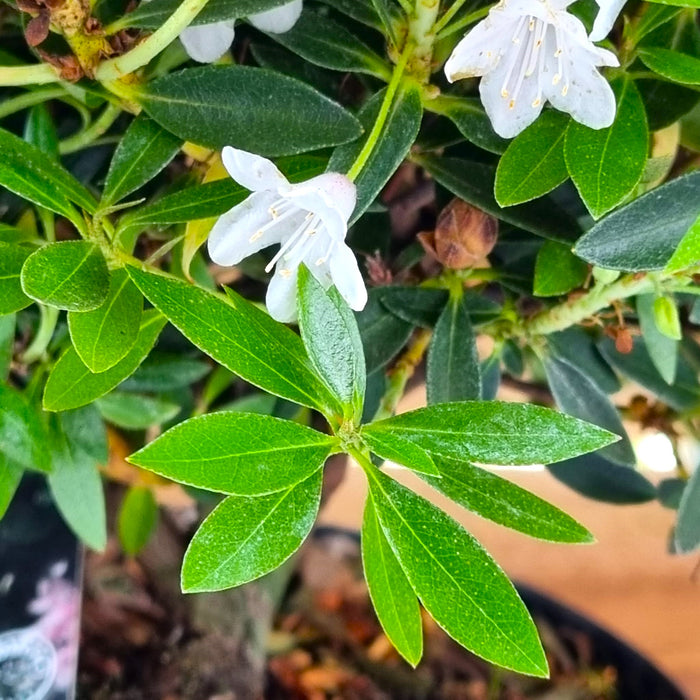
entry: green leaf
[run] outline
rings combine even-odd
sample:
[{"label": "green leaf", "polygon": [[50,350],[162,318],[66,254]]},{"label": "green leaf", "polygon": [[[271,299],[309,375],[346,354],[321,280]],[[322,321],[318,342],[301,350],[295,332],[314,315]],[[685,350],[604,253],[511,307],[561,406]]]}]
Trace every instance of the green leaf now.
[{"label": "green leaf", "polygon": [[262,496],[229,496],[206,518],[194,536],[185,554],[182,572],[182,589],[187,593],[223,590],[254,580],[278,567],[298,549],[311,530],[319,508],[322,482],[321,471],[317,470],[310,477],[289,489]]},{"label": "green leaf", "polygon": [[636,463],[636,457],[617,410],[608,397],[597,385],[574,365],[551,356],[544,359],[544,366],[549,386],[558,407],[563,412],[599,426],[621,437],[621,440],[602,449],[600,455],[616,463],[631,466]]},{"label": "green leaf", "polygon": [[577,543],[589,543],[595,541],[590,532],[567,514],[531,493],[495,474],[466,462],[436,457],[435,462],[441,478],[422,476],[424,480],[441,493],[465,508],[485,518],[533,537],[554,542]]},{"label": "green leaf", "polygon": [[700,547],[700,469],[696,468],[688,482],[681,498],[674,536],[675,545],[679,553],[683,554],[692,552]]},{"label": "green leaf", "polygon": [[104,494],[97,461],[81,445],[80,439],[75,439],[73,433],[76,426],[76,422],[66,423],[63,419],[63,415],[54,417],[51,433],[51,454],[54,467],[48,479],[52,496],[59,510],[70,527],[83,542],[95,550],[102,551],[106,545],[106,518]]},{"label": "green leaf", "polygon": [[410,584],[426,609],[446,632],[469,650],[491,662],[519,672],[541,677],[548,676],[548,665],[533,622],[513,586],[503,572],[476,540],[461,526],[435,506],[377,470],[368,471],[371,495],[381,527]]},{"label": "green leaf", "polygon": [[574,252],[587,261],[610,269],[634,271],[662,270],[670,261],[677,247],[698,216],[698,198],[700,194],[700,170],[695,170],[647,193],[600,221],[577,242]]},{"label": "green leaf", "polygon": [[691,8],[700,8],[700,0],[650,0],[650,2],[662,4],[666,5],[670,5]]},{"label": "green leaf", "polygon": [[172,73],[144,85],[138,97],[146,113],[169,131],[183,139],[217,150],[229,145],[266,156],[294,154],[348,142],[360,136],[361,128],[356,119],[342,107],[309,86],[297,80],[266,69],[243,66],[220,66],[212,65]]},{"label": "green leaf", "polygon": [[77,223],[82,223],[82,218],[73,206],[73,202],[92,214],[96,209],[96,202],[93,196],[66,170],[37,147],[0,128],[0,186],[5,187],[21,197],[66,217]]},{"label": "green leaf", "polygon": [[476,344],[476,336],[472,327],[467,306],[464,299],[452,299],[444,309],[435,327],[431,341],[427,361],[426,379],[427,389],[427,402],[431,404],[481,398],[481,376],[479,360]]},{"label": "green leaf", "polygon": [[381,625],[390,641],[408,663],[415,667],[420,660],[423,652],[422,623],[419,603],[378,521],[371,496],[366,500],[362,528],[362,559],[365,577],[371,599]]},{"label": "green leaf", "polygon": [[46,431],[39,413],[26,399],[23,395],[3,383],[0,383],[0,451],[8,459],[27,469],[36,469],[47,472],[51,469],[50,459],[45,448],[46,438]]},{"label": "green leaf", "polygon": [[599,344],[599,348],[605,358],[622,373],[649,390],[662,401],[678,411],[684,412],[692,409],[700,405],[700,387],[696,372],[683,358],[679,356],[675,382],[670,386],[659,373],[650,358],[643,339],[639,338],[634,341],[632,352],[625,354],[619,353],[615,348],[614,342],[610,339],[605,339]]},{"label": "green leaf", "polygon": [[68,321],[72,342],[81,360],[93,373],[99,373],[111,368],[124,358],[134,345],[138,336],[143,304],[143,297],[133,283],[124,269],[116,269],[111,272],[109,291],[103,304],[93,311],[81,312],[70,311],[68,315]]},{"label": "green leaf", "polygon": [[657,488],[657,497],[660,504],[667,508],[674,510],[679,509],[683,493],[687,484],[686,480],[679,478],[669,478],[659,481]]},{"label": "green leaf", "polygon": [[4,516],[20,483],[24,470],[20,465],[7,458],[4,454],[0,452],[0,519]]},{"label": "green leaf", "polygon": [[119,201],[155,177],[174,157],[179,151],[183,142],[145,115],[141,114],[130,125],[116,149],[109,168],[101,201],[101,207],[107,207]]},{"label": "green leaf", "polygon": [[367,375],[384,366],[398,353],[408,340],[413,329],[412,325],[390,313],[381,303],[381,290],[370,290],[368,301],[363,311],[356,314],[357,321],[363,345],[366,364]]},{"label": "green leaf", "polygon": [[456,196],[503,221],[545,238],[565,242],[574,239],[581,230],[577,222],[548,197],[541,198],[535,201],[502,209],[496,201],[493,193],[495,178],[495,170],[492,166],[462,159],[420,155],[413,158],[434,177],[436,181]]},{"label": "green leaf", "polygon": [[118,530],[120,542],[126,554],[133,556],[139,553],[147,543],[158,519],[158,506],[150,489],[143,487],[131,487],[127,492],[122,502],[118,517]]},{"label": "green leaf", "polygon": [[166,392],[181,389],[197,382],[210,372],[212,365],[204,358],[199,357],[195,358],[184,355],[159,351],[154,351],[137,369],[133,374],[120,385],[121,390],[135,392]]},{"label": "green leaf", "polygon": [[564,144],[569,121],[569,117],[560,112],[552,110],[545,112],[511,142],[499,162],[495,182],[495,198],[501,206],[509,206],[526,202],[546,194],[565,181],[569,177],[564,156]]},{"label": "green leaf", "polygon": [[535,463],[549,463],[601,448],[619,439],[607,431],[577,419],[540,406],[492,401],[468,401],[433,405],[405,413],[363,427],[362,433],[369,438],[385,437],[389,433],[395,438],[408,440],[429,454],[461,460],[503,465],[527,465]]},{"label": "green leaf", "polygon": [[134,372],[151,350],[167,320],[155,310],[144,311],[137,341],[127,355],[112,368],[98,374],[92,373],[82,362],[74,349],[70,348],[64,353],[52,369],[45,387],[43,399],[44,408],[49,411],[62,411],[86,405],[113,389]]},{"label": "green leaf", "polygon": [[[422,103],[419,90],[415,88],[409,88],[398,93],[391,106],[388,116],[372,152],[355,181],[357,189],[357,203],[349,223],[356,221],[369,207],[386,183],[406,157],[417,136],[422,116]],[[336,172],[347,172],[364,146],[366,139],[363,139],[338,148],[333,154],[328,166],[329,170]],[[360,122],[369,135],[378,114],[386,91],[381,91],[373,96],[364,106],[359,115]]]},{"label": "green leaf", "polygon": [[639,56],[648,68],[662,76],[677,83],[696,85],[700,84],[700,59],[694,56],[661,47],[639,47]]},{"label": "green leaf", "polygon": [[24,293],[33,299],[52,307],[74,311],[88,311],[98,308],[106,299],[109,289],[109,272],[103,255],[95,244],[83,241],[64,241],[43,246],[28,257],[21,271],[21,283]]},{"label": "green leaf", "polygon": [[638,79],[636,83],[644,102],[650,131],[657,131],[673,124],[687,114],[697,105],[700,98],[700,92],[696,89],[659,79]]},{"label": "green leaf", "polygon": [[[417,287],[390,286],[381,289],[380,296],[381,304],[394,315],[410,324],[427,328],[433,328],[438,321],[446,306],[449,298],[448,290]],[[478,299],[484,299],[480,295]]]},{"label": "green leaf", "polygon": [[346,407],[345,417],[359,422],[362,413],[366,384],[365,361],[361,337],[352,311],[334,287],[326,291],[304,265],[299,267],[298,290],[298,313],[301,335],[312,364],[338,401]]},{"label": "green leaf", "polygon": [[0,383],[5,382],[9,373],[13,357],[16,322],[16,318],[15,314],[0,316]]},{"label": "green leaf", "polygon": [[288,328],[278,323],[234,292],[228,290],[228,300],[197,287],[169,277],[129,268],[130,275],[149,301],[166,315],[170,321],[194,344],[218,362],[247,381],[264,390],[303,405],[334,413],[337,409],[336,402],[312,367],[300,338]]},{"label": "green leaf", "polygon": [[636,297],[636,308],[642,334],[650,359],[666,383],[671,384],[675,381],[676,372],[678,361],[678,342],[661,333],[657,326],[654,314],[655,294],[647,294]]},{"label": "green leaf", "polygon": [[383,26],[380,17],[371,0],[323,0],[323,2],[360,23],[378,30],[382,32]]},{"label": "green leaf", "polygon": [[670,272],[676,272],[697,265],[700,261],[700,214],[679,242],[678,246],[666,266],[665,271]]},{"label": "green leaf", "polygon": [[656,325],[659,331],[664,335],[673,340],[681,340],[682,334],[678,310],[674,301],[666,296],[660,296],[655,299],[653,303],[653,312]]},{"label": "green leaf", "polygon": [[634,504],[647,502],[655,499],[657,494],[655,486],[633,468],[615,464],[595,454],[591,454],[554,464],[548,465],[547,469],[560,481],[579,493],[591,499],[614,504]]},{"label": "green leaf", "polygon": [[237,495],[263,495],[287,489],[304,480],[321,468],[327,458],[337,445],[337,439],[293,422],[255,413],[217,412],[208,415],[195,417],[177,425],[131,456],[130,462],[178,482],[208,490]]},{"label": "green leaf", "polygon": [[0,242],[0,316],[13,313],[22,309],[31,304],[32,300],[25,295],[22,289],[20,278],[21,271],[25,261],[32,252],[31,248],[21,245]]},{"label": "green leaf", "polygon": [[180,406],[176,403],[159,398],[116,391],[114,391],[96,400],[96,405],[104,419],[115,425],[126,429],[135,430],[145,429],[168,422],[180,412]]},{"label": "green leaf", "polygon": [[24,135],[24,140],[29,143],[35,146],[49,157],[57,162],[59,161],[59,138],[45,102],[34,106],[30,110],[25,124]]},{"label": "green leaf", "polygon": [[494,132],[489,119],[486,114],[479,98],[475,98],[447,95],[441,95],[434,99],[426,100],[426,109],[446,117],[452,121],[463,136],[468,140],[481,148],[491,152],[499,154],[504,152],[508,145],[508,141],[500,137]]},{"label": "green leaf", "polygon": [[269,37],[289,50],[310,62],[321,67],[344,72],[366,73],[388,81],[391,74],[389,67],[375,52],[341,25],[324,15],[306,8],[290,31],[282,33],[267,32]]},{"label": "green leaf", "polygon": [[[209,0],[206,6],[193,20],[192,25],[199,26],[236,18],[242,18],[286,4],[290,0],[234,0]],[[140,4],[137,9],[124,17],[125,26],[136,27],[147,29],[159,29],[180,5],[180,0],[153,0],[149,2]]]},{"label": "green leaf", "polygon": [[568,170],[583,200],[593,217],[597,219],[623,201],[634,189],[640,180],[645,168],[648,151],[648,133],[646,116],[643,102],[634,82],[628,78],[621,78],[611,83],[617,99],[617,112],[614,123],[608,128],[595,130],[573,121],[566,132],[565,154]]},{"label": "green leaf", "polygon": [[424,450],[406,437],[389,431],[373,433],[366,430],[363,434],[363,439],[371,451],[383,459],[395,462],[418,472],[435,476],[440,476],[431,456]]},{"label": "green leaf", "polygon": [[586,279],[588,272],[588,265],[573,254],[570,247],[553,241],[546,241],[537,255],[533,285],[534,296],[544,297],[561,295],[581,286]]}]

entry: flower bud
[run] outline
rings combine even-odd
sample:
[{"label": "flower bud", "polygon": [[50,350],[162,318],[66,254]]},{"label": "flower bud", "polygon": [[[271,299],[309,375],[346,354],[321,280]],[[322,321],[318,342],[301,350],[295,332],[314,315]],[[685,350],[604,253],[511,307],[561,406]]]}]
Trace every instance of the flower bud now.
[{"label": "flower bud", "polygon": [[472,267],[488,255],[496,244],[498,229],[498,220],[482,211],[455,197],[443,210],[438,217],[435,232],[424,232],[419,235],[419,240],[428,252],[447,268],[460,269]]}]

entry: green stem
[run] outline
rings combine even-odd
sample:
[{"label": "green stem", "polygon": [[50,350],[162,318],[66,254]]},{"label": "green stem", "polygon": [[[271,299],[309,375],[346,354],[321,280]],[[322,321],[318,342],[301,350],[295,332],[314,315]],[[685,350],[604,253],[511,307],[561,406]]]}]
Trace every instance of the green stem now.
[{"label": "green stem", "polygon": [[66,96],[65,90],[60,87],[51,87],[49,88],[25,92],[12,98],[7,99],[0,104],[0,119],[19,111],[58,97]]},{"label": "green stem", "polygon": [[488,5],[469,14],[449,26],[445,27],[437,36],[437,40],[441,40],[487,16],[494,5]]},{"label": "green stem", "polygon": [[442,28],[446,26],[449,22],[467,1],[468,0],[454,0],[453,4],[450,7],[436,23],[434,27],[434,31],[437,35]]},{"label": "green stem", "polygon": [[410,1],[411,0],[398,0],[402,8],[407,15],[410,16],[413,14],[414,8]]},{"label": "green stem", "polygon": [[28,364],[40,359],[44,354],[53,336],[54,331],[58,318],[59,310],[53,307],[49,307],[39,304],[41,315],[40,324],[36,335],[30,345],[21,357],[22,362]]},{"label": "green stem", "polygon": [[0,66],[0,85],[5,86],[16,86],[52,83],[58,82],[62,79],[53,67],[45,63],[16,66]]},{"label": "green stem", "polygon": [[346,175],[350,180],[354,181],[360,173],[371,155],[375,147],[388,116],[393,100],[398,88],[413,47],[409,41],[405,47],[395,67],[390,81],[387,87],[377,118],[369,135],[362,149]]},{"label": "green stem", "polygon": [[114,81],[135,71],[149,63],[152,59],[167,47],[194,19],[206,5],[209,0],[183,0],[179,7],[159,29],[133,49],[120,57],[104,62],[98,67],[95,76],[98,81],[103,82]]},{"label": "green stem", "polygon": [[60,142],[59,147],[59,152],[63,155],[72,153],[90,145],[105,133],[120,115],[123,111],[119,106],[112,104],[108,104],[98,118],[86,128]]}]

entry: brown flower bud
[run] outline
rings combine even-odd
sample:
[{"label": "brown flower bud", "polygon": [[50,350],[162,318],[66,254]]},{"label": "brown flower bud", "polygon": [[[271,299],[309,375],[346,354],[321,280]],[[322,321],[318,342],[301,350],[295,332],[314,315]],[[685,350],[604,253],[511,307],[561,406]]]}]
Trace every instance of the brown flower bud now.
[{"label": "brown flower bud", "polygon": [[485,258],[491,251],[496,243],[498,231],[498,220],[462,200],[455,198],[440,212],[434,234],[426,233],[419,234],[419,239],[425,248],[430,252],[446,267],[453,269],[461,269],[472,267]]}]

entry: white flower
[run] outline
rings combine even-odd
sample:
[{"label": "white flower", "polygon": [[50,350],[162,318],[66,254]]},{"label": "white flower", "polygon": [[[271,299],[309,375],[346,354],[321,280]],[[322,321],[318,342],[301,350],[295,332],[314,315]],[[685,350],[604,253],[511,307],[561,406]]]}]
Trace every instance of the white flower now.
[{"label": "white flower", "polygon": [[[234,29],[235,19],[231,19],[214,23],[187,27],[179,36],[189,56],[198,62],[209,63],[216,61],[228,51],[234,39]],[[270,10],[251,15],[247,18],[254,26],[262,31],[281,34],[290,30],[298,19],[302,11],[303,0],[290,0],[292,1]]]},{"label": "white flower", "polygon": [[266,301],[269,314],[279,321],[290,322],[296,319],[296,291],[298,267],[303,262],[318,281],[327,289],[333,284],[351,308],[361,310],[367,302],[367,292],[353,252],[344,242],[347,231],[347,224],[356,204],[356,187],[344,174],[324,173],[299,184],[290,184],[270,160],[245,151],[226,146],[222,152],[222,161],[232,179],[253,192],[248,198],[220,217],[214,226],[209,238],[208,248],[211,259],[219,265],[232,266],[254,253],[273,244],[282,244],[265,271],[276,268],[267,291]]},{"label": "white flower", "polygon": [[547,100],[556,108],[569,113],[575,120],[595,129],[607,127],[613,122],[615,114],[615,98],[609,84],[599,73],[595,66],[618,66],[618,61],[614,54],[592,44],[581,21],[565,11],[572,0],[501,0],[477,26],[457,45],[445,66],[445,73],[450,82],[463,78],[483,76],[480,85],[481,99],[495,131],[503,137],[511,138],[535,121]]},{"label": "white flower", "polygon": [[608,35],[624,5],[626,0],[596,0],[600,8],[598,13],[594,22],[593,28],[589,36],[591,41],[599,41],[603,39]]}]

